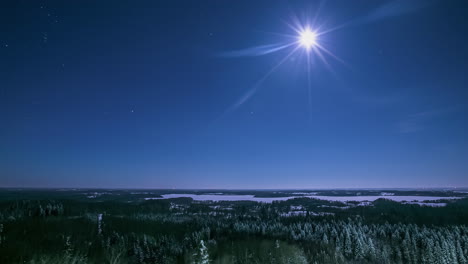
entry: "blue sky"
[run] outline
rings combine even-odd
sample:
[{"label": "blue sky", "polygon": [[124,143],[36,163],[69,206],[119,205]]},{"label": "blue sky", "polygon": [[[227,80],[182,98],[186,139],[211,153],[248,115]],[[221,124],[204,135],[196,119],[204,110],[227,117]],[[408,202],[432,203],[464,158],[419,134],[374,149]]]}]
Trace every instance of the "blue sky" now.
[{"label": "blue sky", "polygon": [[[0,122],[0,187],[226,188],[261,188],[468,187],[467,90],[468,51],[465,16],[468,6],[465,1],[331,1],[143,1],[136,3],[132,1],[65,3],[61,1],[25,2],[5,1],[0,9]],[[289,36],[298,34],[288,25],[294,23],[327,33],[319,36],[318,43],[340,59],[323,53],[326,64],[314,52],[310,53],[310,65],[304,48],[295,45],[265,55],[263,48],[292,42]]]}]

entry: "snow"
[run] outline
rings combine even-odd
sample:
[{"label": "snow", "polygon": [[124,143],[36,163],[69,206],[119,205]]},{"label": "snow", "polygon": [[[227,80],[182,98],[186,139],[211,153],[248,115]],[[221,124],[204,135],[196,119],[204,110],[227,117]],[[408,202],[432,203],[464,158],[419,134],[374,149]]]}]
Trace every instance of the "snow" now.
[{"label": "snow", "polygon": [[301,205],[297,206],[290,206],[291,210],[295,211],[300,210],[304,210],[303,206],[299,206]]},{"label": "snow", "polygon": [[355,201],[361,202],[368,201],[374,201],[381,198],[395,201],[400,202],[406,201],[411,202],[417,202],[441,200],[459,199],[463,197],[445,197],[423,196],[391,196],[387,195],[373,196],[317,196],[313,195],[303,196],[279,197],[256,197],[253,195],[209,195],[205,194],[201,195],[191,194],[164,194],[162,198],[157,198],[153,197],[145,198],[145,200],[167,199],[176,198],[186,197],[191,198],[196,201],[252,201],[266,203],[270,203],[274,201],[283,201],[292,199],[297,198],[311,198],[330,201],[336,201],[340,202]]},{"label": "snow", "polygon": [[191,198],[196,201],[254,201],[261,202],[270,203],[277,200],[287,200],[296,197],[276,197],[272,198],[254,197],[254,195],[220,195],[204,194],[200,195],[192,194],[164,194],[162,198],[145,198],[145,200],[162,199],[180,198],[182,197]]},{"label": "snow", "polygon": [[404,204],[416,204],[421,206],[438,207],[443,207],[447,205],[446,203],[431,203],[415,202],[404,202]]},{"label": "snow", "polygon": [[399,202],[408,201],[416,201],[420,202],[425,201],[446,200],[455,199],[459,199],[463,197],[445,197],[423,196],[307,196],[309,197],[323,200],[344,202],[349,201],[357,201],[361,202],[366,201],[374,201],[381,198]]},{"label": "snow", "polygon": [[98,234],[101,234],[102,232],[102,218],[103,214],[98,214]]},{"label": "snow", "polygon": [[[112,193],[108,192],[91,192],[89,193],[85,193],[86,197],[92,199],[96,198],[103,195],[112,195]],[[118,193],[117,195],[119,195]]]},{"label": "snow", "polygon": [[170,203],[170,205],[169,209],[172,210],[184,210],[188,207],[187,205],[172,203]]},{"label": "snow", "polygon": [[320,205],[322,206],[317,206],[323,208],[327,208],[342,209],[348,209],[352,207],[348,206],[334,206],[324,205]]},{"label": "snow", "polygon": [[279,215],[283,217],[300,216],[305,216],[307,213],[307,211],[290,211],[286,213],[282,213]]},{"label": "snow", "polygon": [[[301,216],[305,216],[307,215],[307,211],[290,211],[286,213],[281,213],[280,216],[283,217]],[[330,215],[334,215],[334,213],[322,212],[315,212],[309,211],[309,215],[312,216],[321,216]]]}]

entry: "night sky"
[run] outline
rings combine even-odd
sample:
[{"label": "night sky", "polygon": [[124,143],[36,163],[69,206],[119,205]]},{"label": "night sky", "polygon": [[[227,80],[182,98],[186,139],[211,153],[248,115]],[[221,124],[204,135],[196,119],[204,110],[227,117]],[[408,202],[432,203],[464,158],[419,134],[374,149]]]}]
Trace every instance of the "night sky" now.
[{"label": "night sky", "polygon": [[[365,0],[341,1],[98,1],[2,1],[0,7],[0,187],[187,188],[337,188],[454,187],[468,186],[468,5],[467,1]],[[317,35],[317,46],[310,50],[298,44],[297,27],[310,27]]]}]

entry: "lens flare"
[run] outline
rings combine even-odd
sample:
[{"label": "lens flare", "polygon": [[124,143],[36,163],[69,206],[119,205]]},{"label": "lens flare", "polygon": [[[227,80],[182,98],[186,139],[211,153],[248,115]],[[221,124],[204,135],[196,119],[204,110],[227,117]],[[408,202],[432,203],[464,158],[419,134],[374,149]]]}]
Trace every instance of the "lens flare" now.
[{"label": "lens flare", "polygon": [[249,89],[244,94],[239,100],[225,111],[225,114],[231,113],[248,101],[261,87],[266,80],[282,65],[288,61],[294,61],[299,56],[303,56],[306,60],[309,97],[309,106],[312,110],[312,83],[311,76],[312,66],[317,60],[321,61],[332,74],[336,75],[330,63],[328,62],[327,57],[330,57],[346,65],[347,64],[324,46],[327,34],[339,28],[333,28],[328,30],[321,25],[316,23],[317,17],[302,22],[295,14],[290,21],[285,21],[286,25],[292,30],[290,34],[267,32],[276,35],[282,36],[285,42],[261,45],[239,50],[224,52],[219,56],[227,57],[261,56],[279,52],[292,46],[296,46],[278,64],[274,66]]}]

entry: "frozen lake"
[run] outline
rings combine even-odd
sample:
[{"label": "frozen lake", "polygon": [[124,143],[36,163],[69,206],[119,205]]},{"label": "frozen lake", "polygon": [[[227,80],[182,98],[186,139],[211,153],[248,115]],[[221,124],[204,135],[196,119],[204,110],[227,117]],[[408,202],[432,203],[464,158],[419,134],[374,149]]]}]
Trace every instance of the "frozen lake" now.
[{"label": "frozen lake", "polygon": [[166,194],[161,198],[155,198],[149,197],[144,200],[162,199],[166,199],[186,197],[191,198],[197,201],[253,201],[266,203],[270,203],[274,201],[283,201],[296,198],[311,198],[323,200],[344,202],[349,201],[356,201],[360,202],[365,201],[374,201],[380,198],[382,198],[400,202],[405,201],[411,202],[414,201],[418,202],[427,201],[432,201],[444,199],[458,199],[462,197],[445,197],[423,196],[388,196],[384,195],[380,196],[319,196],[315,195],[301,196],[279,197],[254,197],[254,195],[233,195],[211,194],[202,195],[190,194]]}]

